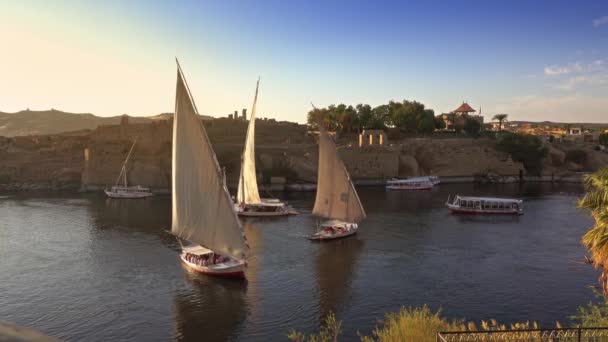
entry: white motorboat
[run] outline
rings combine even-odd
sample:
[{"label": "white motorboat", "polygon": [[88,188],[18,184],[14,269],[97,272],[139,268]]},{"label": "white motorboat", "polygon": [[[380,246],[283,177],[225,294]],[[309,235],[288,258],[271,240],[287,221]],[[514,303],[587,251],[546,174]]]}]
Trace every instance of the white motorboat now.
[{"label": "white motorboat", "polygon": [[391,179],[387,180],[386,184],[386,188],[393,190],[429,190],[433,188],[436,183],[428,177],[418,177],[402,179]]},{"label": "white motorboat", "polygon": [[456,195],[450,203],[450,198],[446,201],[446,205],[452,213],[473,214],[498,214],[521,215],[523,214],[523,201],[518,199],[483,197],[473,197]]}]

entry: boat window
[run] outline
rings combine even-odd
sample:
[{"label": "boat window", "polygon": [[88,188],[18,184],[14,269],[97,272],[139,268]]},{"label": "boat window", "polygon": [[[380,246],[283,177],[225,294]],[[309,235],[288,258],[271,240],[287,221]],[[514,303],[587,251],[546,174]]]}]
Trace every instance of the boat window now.
[{"label": "boat window", "polygon": [[493,210],[494,209],[498,208],[498,206],[496,202],[493,202],[492,205]]},{"label": "boat window", "polygon": [[481,202],[477,201],[475,203],[475,208],[476,208],[480,207],[480,203]]}]

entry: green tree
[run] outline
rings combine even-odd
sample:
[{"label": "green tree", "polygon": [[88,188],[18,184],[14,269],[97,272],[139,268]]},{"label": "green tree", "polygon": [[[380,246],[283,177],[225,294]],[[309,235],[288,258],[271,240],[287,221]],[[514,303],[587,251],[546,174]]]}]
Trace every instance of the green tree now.
[{"label": "green tree", "polygon": [[599,136],[599,143],[603,145],[608,145],[608,133],[601,133]]},{"label": "green tree", "polygon": [[471,136],[475,137],[479,136],[482,127],[480,122],[479,121],[472,118],[466,118],[466,120],[463,128],[466,133]]},{"label": "green tree", "polygon": [[444,121],[442,117],[436,117],[435,120],[435,129],[441,130],[439,129],[445,129],[446,127],[445,121]]},{"label": "green tree", "polygon": [[503,127],[503,122],[508,116],[508,114],[496,114],[493,118],[493,120],[498,120],[499,122],[499,131],[502,131]]},{"label": "green tree", "polygon": [[389,121],[389,105],[381,105],[374,108],[371,112],[371,117],[367,125],[363,128],[370,129],[384,129]]},{"label": "green tree", "polygon": [[428,134],[432,133],[435,129],[435,123],[436,125],[434,111],[430,109],[426,109],[421,113],[419,113],[417,122],[418,120],[417,133]]},{"label": "green tree", "polygon": [[585,177],[585,183],[587,190],[586,194],[578,203],[579,207],[591,210],[591,214],[595,221],[595,223],[584,235],[581,242],[589,249],[593,262],[596,267],[601,267],[603,271],[601,275],[600,280],[603,290],[604,296],[608,296],[608,168],[605,168]]},{"label": "green tree", "polygon": [[542,160],[548,153],[548,149],[544,146],[542,142],[537,136],[513,133],[508,133],[510,134],[503,135],[496,145],[496,149],[510,154],[514,161],[522,162],[527,171],[532,174],[539,174],[542,170]]},{"label": "green tree", "polygon": [[358,128],[361,130],[367,128],[372,120],[372,109],[370,105],[368,104],[358,104],[356,107],[359,126]]}]

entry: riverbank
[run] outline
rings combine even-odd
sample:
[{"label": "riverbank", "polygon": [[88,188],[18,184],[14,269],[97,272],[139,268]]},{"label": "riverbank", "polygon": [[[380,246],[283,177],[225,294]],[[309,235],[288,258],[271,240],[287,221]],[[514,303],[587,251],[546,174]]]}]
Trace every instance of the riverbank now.
[{"label": "riverbank", "polygon": [[[80,187],[58,187],[54,184],[22,183],[16,183],[14,184],[0,184],[0,190],[5,191],[47,191],[70,192],[102,192],[106,186],[88,185]],[[516,183],[520,182],[518,175],[504,176],[484,176],[473,175],[469,176],[449,176],[439,177],[442,184],[469,184],[476,183],[485,184],[490,183],[499,184]],[[584,177],[590,173],[579,172],[565,175],[523,176],[522,183],[576,183],[580,184],[584,183]],[[259,184],[260,191],[269,193],[278,192],[305,192],[316,191],[316,183],[289,183],[281,182],[276,184]],[[374,179],[354,180],[355,185],[363,187],[383,187],[386,183],[386,179],[383,178],[379,179]],[[151,188],[152,192],[159,195],[170,195],[172,191],[168,188]],[[238,183],[229,184],[230,191],[236,189]]]},{"label": "riverbank", "polygon": [[[172,124],[170,120],[160,120],[150,123],[129,123],[126,119],[119,125],[109,125],[79,134],[65,134],[0,138],[0,191],[52,190],[57,191],[98,191],[115,183],[133,139],[138,138],[127,169],[128,183],[149,187],[158,193],[167,193],[171,186]],[[501,183],[518,182],[521,171],[525,182],[581,182],[577,172],[596,169],[608,165],[608,153],[595,151],[589,146],[572,146],[565,144],[550,144],[548,156],[544,158],[542,172],[538,177],[527,174],[522,163],[513,161],[509,154],[496,150],[496,141],[488,138],[477,139],[458,137],[449,138],[415,137],[387,141],[382,145],[358,147],[357,136],[342,136],[338,141],[339,152],[354,182],[359,185],[383,185],[386,179],[420,176],[432,174],[441,177],[444,183],[461,183],[480,182]],[[318,151],[314,135],[310,135],[305,125],[260,120],[256,125],[256,164],[259,180],[270,191],[312,191],[316,182]],[[205,123],[220,165],[225,168],[228,184],[237,184],[240,172],[240,161],[247,125],[244,120],[216,119]],[[578,158],[568,157],[568,151],[579,151],[571,154]],[[284,179],[279,184],[272,181],[279,178]]]}]

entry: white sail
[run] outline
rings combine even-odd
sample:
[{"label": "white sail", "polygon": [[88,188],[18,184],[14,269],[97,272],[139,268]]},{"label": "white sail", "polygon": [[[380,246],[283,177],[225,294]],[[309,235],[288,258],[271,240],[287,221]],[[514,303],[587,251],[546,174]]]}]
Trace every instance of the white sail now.
[{"label": "white sail", "polygon": [[201,121],[178,64],[175,112],[173,124],[172,192],[172,233],[181,238],[199,244],[216,252],[239,259],[244,259],[248,251],[248,247],[238,217],[234,211],[232,201],[223,181],[222,173],[204,127]]},{"label": "white sail", "polygon": [[237,202],[246,204],[259,203],[261,202],[258,189],[257,182],[255,163],[255,118],[259,84],[259,79],[257,82],[255,95],[245,142],[244,149],[242,156],[242,162],[239,180],[237,196]]},{"label": "white sail", "polygon": [[317,216],[340,220],[348,222],[358,222],[364,219],[366,215],[360,201],[357,193],[351,181],[348,173],[342,161],[339,156],[335,145],[332,139],[321,125],[319,125],[320,129],[319,140],[319,160],[316,198],[313,210],[313,214]]}]

